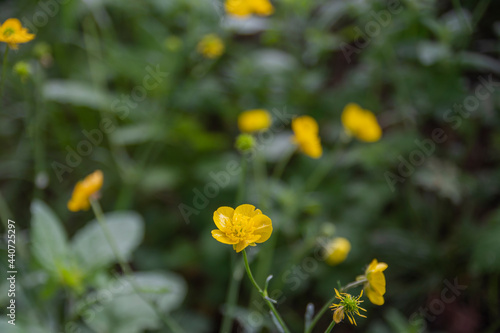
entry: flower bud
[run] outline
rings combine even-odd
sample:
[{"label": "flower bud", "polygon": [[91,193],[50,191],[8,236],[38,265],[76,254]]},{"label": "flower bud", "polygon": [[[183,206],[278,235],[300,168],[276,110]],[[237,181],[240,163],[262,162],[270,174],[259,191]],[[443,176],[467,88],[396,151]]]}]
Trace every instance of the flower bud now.
[{"label": "flower bud", "polygon": [[235,146],[239,151],[244,152],[251,150],[255,145],[255,139],[252,135],[248,134],[241,134],[237,138]]}]

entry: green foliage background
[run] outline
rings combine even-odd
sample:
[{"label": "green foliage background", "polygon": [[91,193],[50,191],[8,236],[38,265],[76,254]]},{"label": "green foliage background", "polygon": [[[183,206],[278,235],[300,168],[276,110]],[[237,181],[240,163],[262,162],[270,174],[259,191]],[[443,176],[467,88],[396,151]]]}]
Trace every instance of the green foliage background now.
[{"label": "green foliage background", "polygon": [[[233,161],[240,163],[241,156],[234,148],[238,114],[246,109],[261,108],[294,115],[308,114],[318,120],[325,155],[317,161],[298,153],[293,156],[281,180],[266,181],[267,198],[262,199],[250,164],[246,175],[247,202],[260,206],[273,221],[276,246],[259,281],[273,273],[270,289],[283,293],[278,308],[294,332],[302,329],[305,308],[310,301],[319,309],[333,294],[333,288],[353,280],[373,258],[388,263],[386,305],[378,307],[366,303],[368,319],[358,321],[358,328],[343,323],[334,329],[340,332],[499,332],[500,214],[499,124],[500,26],[498,1],[475,1],[291,0],[272,1],[277,11],[271,17],[239,21],[225,15],[222,2],[189,0],[148,1],[78,0],[44,2],[17,0],[0,2],[0,21],[17,16],[38,37],[9,54],[4,97],[1,102],[0,217],[17,221],[18,325],[27,332],[70,332],[66,324],[71,321],[82,332],[137,332],[162,330],[153,313],[131,294],[119,293],[87,322],[78,307],[113,280],[114,260],[103,240],[92,233],[92,212],[71,213],[65,208],[75,183],[98,168],[105,174],[101,203],[110,220],[118,219],[112,231],[141,282],[165,288],[166,293],[151,296],[189,332],[217,332],[235,257],[232,250],[211,238],[213,212],[220,206],[233,206],[240,177],[232,177],[216,196],[197,204],[197,194]],[[342,142],[341,111],[351,101],[375,112],[385,132],[377,143]],[[335,225],[335,235],[349,238],[353,248],[345,262],[333,268],[320,261],[308,262],[317,249],[316,238],[322,236]],[[274,331],[264,309],[262,325],[248,325],[248,315],[255,313],[249,280],[243,277],[233,331]],[[269,175],[289,146],[290,125],[272,130],[273,137],[259,152]],[[468,287],[435,315],[419,322],[414,314],[437,305],[448,280]],[[195,49],[198,42],[207,33],[219,34],[227,51],[217,60],[204,59]],[[92,145],[91,152],[70,166],[72,153],[86,137],[83,131],[102,131],[102,141]],[[142,98],[131,98],[148,73],[148,67],[168,74]],[[493,82],[488,97],[469,113],[460,113],[455,105],[467,105],[485,79]],[[328,175],[311,191],[303,191],[304,184],[319,170],[328,169]],[[30,63],[31,75],[23,82],[11,67],[20,60]],[[405,176],[401,175],[421,149],[423,141],[431,151]],[[441,128],[447,139],[441,143],[429,143],[435,130]],[[106,135],[100,126],[104,118],[112,120],[113,129]],[[182,203],[194,209],[186,221],[179,207]],[[3,310],[7,303],[5,279],[0,299]],[[329,313],[318,323],[318,332],[329,324]],[[16,332],[2,318],[1,332]],[[273,247],[264,243],[256,248],[261,254]],[[362,48],[359,31],[366,35]],[[387,12],[394,5],[398,13]],[[389,13],[386,21],[380,13]]]}]

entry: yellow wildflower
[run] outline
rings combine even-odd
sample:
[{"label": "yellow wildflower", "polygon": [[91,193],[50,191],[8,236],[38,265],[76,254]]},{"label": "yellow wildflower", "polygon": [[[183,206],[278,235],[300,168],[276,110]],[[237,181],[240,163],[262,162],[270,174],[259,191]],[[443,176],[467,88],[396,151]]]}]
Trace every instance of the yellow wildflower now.
[{"label": "yellow wildflower", "polygon": [[217,58],[223,54],[225,49],[224,43],[217,35],[213,34],[206,34],[200,41],[197,46],[198,52],[207,58],[213,59]]},{"label": "yellow wildflower", "polygon": [[28,32],[27,28],[24,28],[19,20],[15,18],[8,18],[0,27],[0,42],[6,42],[11,49],[17,49],[18,45],[17,44],[29,42],[35,38],[35,35]]},{"label": "yellow wildflower", "polygon": [[253,3],[253,12],[257,15],[264,16],[268,16],[274,13],[274,8],[269,0],[254,0]]},{"label": "yellow wildflower", "polygon": [[234,209],[230,207],[221,207],[214,212],[213,219],[218,229],[212,231],[212,236],[218,241],[225,244],[232,244],[235,251],[239,253],[248,246],[254,246],[258,243],[262,243],[269,239],[273,230],[271,219],[265,215],[253,205],[243,204]]},{"label": "yellow wildflower", "polygon": [[97,192],[99,191],[102,186],[103,182],[103,175],[102,171],[98,170],[91,174],[86,177],[83,181],[80,181],[76,184],[72,194],[72,196],[67,205],[68,209],[73,212],[76,212],[82,210],[88,210],[90,207],[90,202],[88,198],[95,197]]},{"label": "yellow wildflower", "polygon": [[329,307],[334,310],[333,319],[336,323],[340,323],[343,319],[346,314],[351,324],[357,325],[353,314],[366,318],[367,317],[359,313],[359,310],[367,311],[365,309],[360,307],[359,304],[363,302],[359,300],[364,292],[361,291],[360,295],[356,297],[351,296],[350,294],[344,293],[340,293],[335,288],[336,298],[340,300],[340,304],[333,304]]},{"label": "yellow wildflower", "polygon": [[371,111],[362,109],[360,106],[354,103],[350,103],[344,107],[341,117],[342,123],[347,134],[355,136],[359,140],[367,142],[376,142],[381,138],[382,134],[381,128],[375,116]]},{"label": "yellow wildflower", "polygon": [[261,109],[255,109],[251,110],[245,111],[239,115],[238,120],[238,126],[241,132],[249,133],[261,130],[267,129],[271,126],[272,120],[271,116],[267,110]]},{"label": "yellow wildflower", "polygon": [[249,15],[254,14],[262,16],[267,16],[271,15],[274,11],[274,7],[269,0],[226,0],[225,4],[225,8],[227,13],[232,15],[241,17],[245,17]]},{"label": "yellow wildflower", "polygon": [[322,156],[322,148],[318,134],[319,129],[317,123],[315,119],[309,116],[302,116],[296,118],[292,120],[292,129],[295,134],[293,140],[299,147],[303,153],[313,158],[318,158]]},{"label": "yellow wildflower", "polygon": [[236,16],[244,17],[252,14],[252,9],[248,2],[250,0],[226,0],[225,5],[226,12],[229,14]]},{"label": "yellow wildflower", "polygon": [[346,258],[351,249],[351,245],[349,241],[345,238],[341,237],[337,237],[332,240],[327,244],[326,249],[326,263],[330,265],[337,265],[343,262]]},{"label": "yellow wildflower", "polygon": [[389,266],[383,262],[378,263],[377,259],[373,259],[373,260],[367,268],[364,276],[358,277],[358,280],[363,279],[367,280],[364,287],[366,294],[372,303],[376,305],[384,305],[384,300],[383,296],[386,291],[386,283],[385,276],[383,272]]}]

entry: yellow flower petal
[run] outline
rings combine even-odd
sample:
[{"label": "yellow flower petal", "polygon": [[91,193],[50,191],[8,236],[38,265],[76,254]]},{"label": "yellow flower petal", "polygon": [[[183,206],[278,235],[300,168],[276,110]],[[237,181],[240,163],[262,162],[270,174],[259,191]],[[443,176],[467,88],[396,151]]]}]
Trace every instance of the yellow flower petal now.
[{"label": "yellow flower petal", "polygon": [[386,291],[386,282],[385,277],[383,273],[379,271],[371,273],[370,273],[368,277],[368,281],[372,289],[381,295],[384,295]]},{"label": "yellow flower petal", "polygon": [[354,103],[350,103],[345,106],[341,116],[341,120],[346,132],[350,135],[354,135],[358,139],[367,142],[374,142],[379,140],[382,135],[382,131],[375,116],[371,111],[362,109],[360,106]]},{"label": "yellow flower petal", "polygon": [[237,244],[233,245],[233,249],[238,253],[240,252],[247,247],[250,243],[247,241],[242,241]]},{"label": "yellow flower petal", "polygon": [[214,238],[218,241],[225,244],[234,244],[238,243],[238,240],[231,240],[226,234],[219,230],[212,230],[212,233],[211,231],[213,238]]},{"label": "yellow flower petal", "polygon": [[238,214],[245,216],[250,218],[260,213],[260,210],[256,210],[256,207],[252,205],[248,204],[244,204],[237,207],[236,207],[235,211],[235,215]]},{"label": "yellow flower petal", "polygon": [[318,125],[315,119],[309,116],[305,115],[306,116],[301,116],[296,118],[292,120],[292,129],[297,137],[306,136],[308,136],[312,134],[318,134],[319,130],[319,129]]},{"label": "yellow flower petal", "polygon": [[385,270],[388,266],[386,263],[380,262],[380,263],[376,260],[378,259],[373,259],[372,261],[367,268],[365,272],[367,274],[370,272],[374,272],[379,271],[381,272]]},{"label": "yellow flower petal", "polygon": [[383,305],[384,303],[384,297],[375,291],[368,287],[369,288],[365,288],[366,294],[371,302],[372,303],[376,305]]},{"label": "yellow flower petal", "polygon": [[294,133],[293,142],[299,145],[300,150],[305,154],[313,158],[318,158],[322,156],[322,148],[318,134],[319,128],[317,123],[315,119],[309,116],[302,116],[296,118],[292,120],[292,129]]},{"label": "yellow flower petal", "polygon": [[220,207],[214,214],[214,221],[219,230],[212,230],[212,236],[220,242],[227,244],[232,244],[235,251],[240,252],[248,246],[255,246],[255,243],[261,243],[267,240],[270,236],[272,232],[272,221],[253,205],[245,204],[239,206],[234,210],[230,207]]},{"label": "yellow flower petal", "polygon": [[343,262],[347,257],[351,249],[351,245],[349,241],[345,238],[341,237],[337,237],[329,242],[325,248],[326,254],[326,263],[330,265],[337,265]]},{"label": "yellow flower petal", "polygon": [[252,14],[252,9],[248,2],[248,0],[226,0],[225,5],[226,12],[229,14],[237,16],[244,17]]},{"label": "yellow flower petal", "polygon": [[225,50],[225,46],[222,40],[217,35],[213,34],[208,34],[203,37],[200,41],[197,46],[197,51],[201,54],[207,58],[213,59],[218,57],[222,55]]},{"label": "yellow flower petal", "polygon": [[220,231],[225,231],[227,228],[231,226],[234,210],[233,208],[223,206],[225,207],[221,207],[214,212],[213,218],[214,222],[218,229],[222,230]]},{"label": "yellow flower petal", "polygon": [[272,222],[270,218],[265,215],[261,214],[254,216],[250,222],[254,224],[255,228],[254,234],[259,235],[260,237],[257,241],[257,243],[262,243],[266,241],[270,238],[271,235],[273,230],[272,226]]},{"label": "yellow flower petal", "polygon": [[238,118],[238,126],[241,132],[250,133],[267,129],[271,126],[272,122],[272,118],[270,114],[267,110],[261,109],[255,109],[251,110],[248,110],[241,113]]},{"label": "yellow flower petal", "polygon": [[333,319],[337,324],[339,323],[343,320],[344,316],[344,308],[342,307],[340,307],[336,309],[333,314]]},{"label": "yellow flower petal", "polygon": [[25,43],[30,41],[35,38],[35,34],[30,34],[26,28],[23,28],[21,23],[18,19],[14,18],[10,18],[5,21],[0,27],[0,42],[4,42],[8,44],[12,49],[17,49],[17,43]]},{"label": "yellow flower petal", "polygon": [[86,177],[83,181],[79,181],[75,186],[73,191],[72,196],[67,205],[69,210],[75,212],[82,210],[88,210],[90,207],[90,203],[89,199],[93,196],[99,191],[102,186],[103,182],[103,174],[101,170],[97,170]]}]

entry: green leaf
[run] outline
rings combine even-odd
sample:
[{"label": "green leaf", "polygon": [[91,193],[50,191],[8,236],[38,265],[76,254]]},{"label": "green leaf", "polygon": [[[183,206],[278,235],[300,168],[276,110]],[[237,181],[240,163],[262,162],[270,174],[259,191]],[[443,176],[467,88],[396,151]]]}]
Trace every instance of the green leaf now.
[{"label": "green leaf", "polygon": [[[77,257],[83,266],[90,270],[94,270],[109,265],[117,260],[97,220],[93,220],[77,233],[73,239],[72,246]],[[116,212],[105,214],[105,220],[111,235],[117,244],[118,250],[123,258],[128,258],[132,252],[140,243],[143,237],[144,231],[144,222],[141,216],[135,212],[131,211],[124,211],[122,212]]]},{"label": "green leaf", "polygon": [[472,255],[472,269],[481,273],[500,273],[500,242],[498,241],[500,238],[500,219],[495,215],[496,220],[492,222],[479,233],[474,245]]},{"label": "green leaf", "polygon": [[120,278],[110,283],[109,287],[96,292],[94,296],[103,295],[101,303],[94,306],[89,309],[90,312],[95,313],[95,317],[87,321],[88,325],[98,332],[137,333],[141,332],[147,329],[158,329],[161,323],[156,313],[151,306],[151,303],[156,305],[158,310],[162,313],[166,313],[178,307],[183,300],[186,294],[186,284],[182,277],[172,273],[158,272],[143,272],[141,273],[134,273],[133,278],[140,289],[142,297],[136,294],[127,277]]},{"label": "green leaf", "polygon": [[66,233],[59,219],[46,204],[41,201],[36,200],[31,203],[32,218],[31,223],[32,231],[31,235],[32,243],[32,253],[39,263],[46,269],[52,272],[57,272],[59,267],[66,261],[70,252],[68,245]]}]

